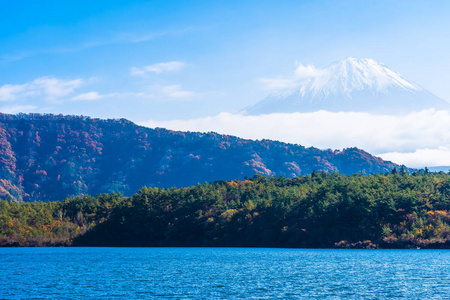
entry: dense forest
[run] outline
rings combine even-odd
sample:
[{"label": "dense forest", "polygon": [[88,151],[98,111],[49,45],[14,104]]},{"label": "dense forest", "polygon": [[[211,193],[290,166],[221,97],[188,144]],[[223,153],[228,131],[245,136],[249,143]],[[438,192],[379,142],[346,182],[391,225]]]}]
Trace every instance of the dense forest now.
[{"label": "dense forest", "polygon": [[394,170],[386,174],[368,175],[358,174],[350,176],[336,173],[317,172],[296,178],[255,176],[246,180],[220,181],[195,185],[184,188],[143,188],[131,197],[125,197],[120,194],[104,194],[71,198],[60,202],[17,203],[5,200],[0,201],[0,244],[4,246],[56,246],[63,245],[86,246],[214,246],[282,247],[399,248],[421,247],[426,248],[450,248],[450,174],[421,172],[407,173],[404,169]]},{"label": "dense forest", "polygon": [[124,119],[103,120],[80,116],[27,114],[9,115],[0,113],[0,198],[18,202],[25,201],[53,201],[78,196],[116,192],[130,197],[143,186],[168,188],[173,187],[186,187],[199,183],[248,177],[255,175],[295,177],[310,174],[313,170],[346,174],[363,173],[367,174],[387,172],[396,166],[357,148],[349,148],[342,151],[334,150],[322,150],[268,140],[254,141],[216,133],[180,132],[158,128],[152,129],[140,126]]}]

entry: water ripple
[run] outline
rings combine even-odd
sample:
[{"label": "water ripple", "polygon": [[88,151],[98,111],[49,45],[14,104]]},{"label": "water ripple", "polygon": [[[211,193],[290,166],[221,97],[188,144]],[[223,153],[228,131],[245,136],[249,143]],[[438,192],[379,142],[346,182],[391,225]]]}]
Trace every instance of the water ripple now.
[{"label": "water ripple", "polygon": [[147,299],[152,298],[175,299],[309,299],[313,298],[328,299],[446,299],[450,293],[450,251],[438,250],[328,250],[294,249],[202,248],[2,248],[0,252],[0,268],[3,278],[0,282],[0,299]]}]

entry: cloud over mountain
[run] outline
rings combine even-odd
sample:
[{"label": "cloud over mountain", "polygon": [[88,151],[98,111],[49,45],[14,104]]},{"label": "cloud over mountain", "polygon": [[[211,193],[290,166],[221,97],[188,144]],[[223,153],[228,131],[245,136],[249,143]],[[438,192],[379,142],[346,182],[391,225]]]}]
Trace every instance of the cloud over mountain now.
[{"label": "cloud over mountain", "polygon": [[[380,115],[361,112],[332,112],[322,111],[307,113],[278,113],[254,116],[248,115],[224,113],[214,116],[188,120],[178,120],[160,121],[150,120],[140,124],[151,127],[162,127],[175,130],[198,131],[214,131],[219,133],[236,135],[244,138],[257,139],[271,139],[321,148],[340,149],[353,146],[364,149],[385,159],[412,167],[419,167],[443,165],[450,165],[450,132],[443,128],[450,128],[450,112],[445,110],[439,111],[431,109],[402,115]],[[429,154],[439,152],[439,156]]]}]

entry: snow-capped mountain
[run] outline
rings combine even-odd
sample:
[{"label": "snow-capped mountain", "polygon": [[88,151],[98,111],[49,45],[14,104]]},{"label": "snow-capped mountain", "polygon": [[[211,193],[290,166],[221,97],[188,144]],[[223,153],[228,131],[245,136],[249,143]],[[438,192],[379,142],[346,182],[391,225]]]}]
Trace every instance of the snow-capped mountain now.
[{"label": "snow-capped mountain", "polygon": [[334,64],[326,69],[318,70],[310,66],[301,68],[310,70],[308,77],[300,73],[290,82],[289,87],[281,90],[269,96],[255,105],[247,108],[243,112],[250,115],[265,114],[277,112],[309,112],[321,110],[334,111],[360,111],[379,113],[402,113],[432,108],[441,109],[450,109],[450,104],[414,83],[407,80],[399,74],[388,68],[383,64],[372,59],[360,59],[351,57]]}]

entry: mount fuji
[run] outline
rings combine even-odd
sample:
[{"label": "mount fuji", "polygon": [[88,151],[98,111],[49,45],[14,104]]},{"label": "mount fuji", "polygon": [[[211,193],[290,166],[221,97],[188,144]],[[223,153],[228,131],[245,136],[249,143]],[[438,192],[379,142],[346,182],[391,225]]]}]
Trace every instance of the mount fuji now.
[{"label": "mount fuji", "polygon": [[436,96],[413,82],[406,80],[403,76],[388,68],[383,64],[372,59],[354,58],[350,57],[332,65],[328,69],[318,70],[311,66],[306,67],[300,66],[296,78],[289,83],[289,87],[272,94],[258,103],[243,110],[243,114],[254,115],[276,113],[309,112],[324,110],[333,112],[346,111],[365,112],[389,114],[394,113],[405,113],[433,108],[438,109],[450,109],[450,103]]}]

